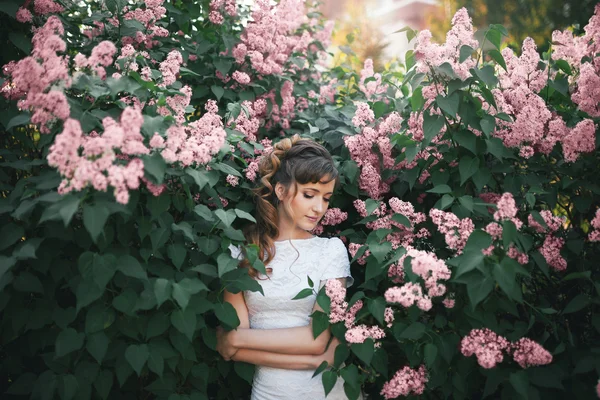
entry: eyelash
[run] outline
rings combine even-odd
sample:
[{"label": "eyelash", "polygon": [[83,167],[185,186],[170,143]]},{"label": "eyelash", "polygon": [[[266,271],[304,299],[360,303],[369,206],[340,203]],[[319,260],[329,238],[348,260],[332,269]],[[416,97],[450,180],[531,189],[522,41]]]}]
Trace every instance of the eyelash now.
[{"label": "eyelash", "polygon": [[[304,197],[308,199],[311,199],[315,196],[309,196],[311,195],[304,194]],[[324,199],[325,202],[329,203],[330,201],[330,199]]]}]

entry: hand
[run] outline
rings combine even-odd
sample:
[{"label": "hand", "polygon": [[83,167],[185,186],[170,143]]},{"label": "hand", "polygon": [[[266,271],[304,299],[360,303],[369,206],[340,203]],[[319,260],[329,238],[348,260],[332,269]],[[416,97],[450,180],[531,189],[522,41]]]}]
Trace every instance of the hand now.
[{"label": "hand", "polygon": [[231,339],[232,331],[226,332],[222,327],[218,326],[216,331],[217,335],[217,350],[223,358],[227,361],[231,360],[232,358],[239,349],[233,346]]}]

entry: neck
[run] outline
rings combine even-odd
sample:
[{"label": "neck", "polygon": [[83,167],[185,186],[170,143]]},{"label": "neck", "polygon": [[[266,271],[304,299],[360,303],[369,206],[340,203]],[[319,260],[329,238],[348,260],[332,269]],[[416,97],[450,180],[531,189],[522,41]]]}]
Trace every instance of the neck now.
[{"label": "neck", "polygon": [[306,239],[310,238],[314,236],[309,232],[294,225],[292,220],[281,215],[284,213],[279,213],[278,224],[279,236],[273,240],[279,241],[293,239]]}]

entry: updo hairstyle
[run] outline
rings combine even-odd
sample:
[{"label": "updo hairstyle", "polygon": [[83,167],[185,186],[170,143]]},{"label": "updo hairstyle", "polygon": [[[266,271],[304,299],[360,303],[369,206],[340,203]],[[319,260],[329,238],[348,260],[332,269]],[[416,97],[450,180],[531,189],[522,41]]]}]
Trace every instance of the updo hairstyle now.
[{"label": "updo hairstyle", "polygon": [[[257,223],[249,226],[245,233],[248,244],[256,244],[259,248],[258,255],[264,255],[262,261],[267,266],[275,254],[274,239],[279,236],[278,219],[278,206],[280,202],[275,192],[275,187],[278,182],[286,188],[283,196],[287,197],[291,192],[291,200],[297,193],[297,184],[320,183],[326,184],[335,179],[335,187],[339,186],[339,174],[329,153],[323,146],[311,140],[296,134],[289,138],[284,138],[274,145],[273,150],[264,154],[259,162],[258,172],[260,179],[258,186],[253,190],[256,206],[255,216]],[[256,277],[259,272],[252,267],[245,257],[240,266],[248,268],[251,276]],[[292,214],[289,204],[284,202],[284,207]]]}]

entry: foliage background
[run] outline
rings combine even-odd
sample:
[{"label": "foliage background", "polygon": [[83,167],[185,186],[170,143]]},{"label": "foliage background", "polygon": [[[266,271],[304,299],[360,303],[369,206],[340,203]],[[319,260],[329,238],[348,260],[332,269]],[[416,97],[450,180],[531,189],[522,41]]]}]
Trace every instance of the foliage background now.
[{"label": "foliage background", "polygon": [[[60,90],[68,100],[70,117],[80,122],[85,134],[109,128],[102,120],[109,115],[124,126],[136,126],[122,118],[132,97],[140,101],[143,120],[139,134],[148,154],[127,154],[123,146],[106,147],[103,154],[131,156],[110,159],[119,167],[137,158],[143,161],[145,180],[129,187],[129,201],[122,205],[111,192],[86,188],[60,196],[57,190],[63,177],[46,162],[50,147],[67,130],[64,118],[49,118],[49,133],[42,135],[31,119],[39,104],[23,110],[14,99],[2,99],[2,183],[0,243],[1,378],[5,398],[190,398],[238,398],[248,395],[253,366],[222,361],[215,351],[215,327],[219,324],[232,328],[239,323],[232,307],[220,299],[221,290],[261,290],[232,259],[227,246],[244,242],[241,227],[253,221],[250,191],[256,159],[278,137],[299,133],[324,143],[335,157],[343,182],[331,205],[348,213],[346,220],[321,227],[321,234],[343,236],[351,251],[356,284],[348,296],[349,305],[364,302],[351,324],[333,323],[332,332],[346,344],[349,330],[361,325],[382,329],[386,337],[341,346],[333,369],[322,374],[326,387],[340,377],[350,398],[362,390],[376,398],[392,393],[389,382],[407,383],[393,376],[404,367],[428,369],[425,398],[592,398],[600,369],[597,245],[593,240],[598,194],[597,114],[583,110],[576,94],[591,86],[582,71],[597,60],[596,36],[590,38],[584,58],[540,57],[533,47],[518,61],[501,49],[508,34],[500,25],[487,28],[486,39],[493,47],[484,51],[471,43],[468,18],[456,21],[458,42],[446,43],[444,57],[420,35],[416,52],[408,54],[407,64],[377,75],[366,66],[359,74],[346,65],[328,69],[320,62],[331,28],[315,14],[297,13],[296,1],[280,1],[277,18],[268,19],[270,10],[254,15],[290,41],[278,49],[281,69],[271,74],[248,58],[238,63],[233,51],[240,42],[253,46],[247,37],[249,8],[238,7],[234,17],[208,1],[170,3],[154,24],[168,31],[167,36],[136,44],[134,61],[153,70],[148,82],[133,67],[109,61],[104,80],[96,69],[74,65],[77,53],[88,56],[101,41],[110,40],[122,51],[122,37],[153,32],[150,26],[124,18],[123,2],[92,3],[76,12],[79,4],[63,4],[69,11],[60,13],[66,44],[66,66],[72,85],[57,81],[43,90]],[[460,352],[460,341],[474,329],[486,327],[514,342],[526,336],[553,354],[551,364],[522,368],[507,354],[495,368],[484,368]],[[156,133],[167,141],[207,117],[209,100],[217,101],[218,115],[204,139],[219,144],[208,162],[169,161],[160,147],[149,144]],[[438,279],[447,293],[431,297],[432,307],[402,306],[385,295],[389,289],[409,283],[426,288],[412,261],[423,254],[403,255],[413,247],[448,266],[452,276]],[[32,51],[30,26],[14,20],[20,1],[2,3],[2,27],[11,27],[2,56],[4,61],[23,59]],[[449,235],[440,232],[430,215],[431,208],[450,211],[460,220],[473,222],[470,229],[450,225]],[[517,218],[526,224],[519,230],[515,219],[493,216],[499,206],[488,195],[512,194]],[[522,136],[518,144],[504,145],[502,133],[525,134],[518,123],[538,120],[548,114],[536,136]],[[175,49],[182,55],[172,82],[163,86],[168,69],[159,67]],[[524,94],[537,109],[501,108],[513,93]],[[566,126],[547,152],[539,146],[551,137],[550,121],[561,119]],[[565,241],[553,258],[541,254],[548,236]],[[553,233],[546,228],[547,213],[567,217]],[[502,236],[494,239],[484,230],[493,220],[503,226]],[[185,85],[194,89],[182,108],[168,102],[185,92]],[[225,77],[237,70],[248,74],[250,82],[243,85]],[[96,20],[107,24],[97,35],[85,36]],[[5,68],[3,93],[17,88]],[[510,247],[529,257],[521,264],[508,255]],[[567,261],[565,272],[548,266],[561,257]],[[589,145],[590,132],[577,124],[591,120],[592,149]],[[323,291],[318,299],[327,311],[332,307]],[[218,11],[225,21],[213,24],[210,11]],[[318,316],[317,331],[329,325],[327,317]],[[34,25],[43,26],[48,16],[35,15]],[[385,315],[390,306],[395,319],[389,327]],[[155,2],[128,5],[145,11]],[[119,28],[108,24],[114,14],[120,18]],[[564,159],[569,144],[577,159]],[[520,151],[529,145],[534,152],[527,158]],[[394,279],[393,270],[403,272],[403,282]],[[482,252],[492,244],[497,248],[486,257]],[[395,198],[410,203],[399,210]],[[416,234],[425,227],[431,236]],[[461,246],[449,244],[460,236]],[[416,394],[419,387],[401,393]]]}]

